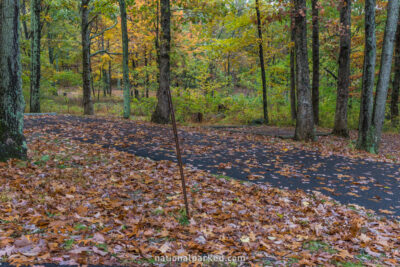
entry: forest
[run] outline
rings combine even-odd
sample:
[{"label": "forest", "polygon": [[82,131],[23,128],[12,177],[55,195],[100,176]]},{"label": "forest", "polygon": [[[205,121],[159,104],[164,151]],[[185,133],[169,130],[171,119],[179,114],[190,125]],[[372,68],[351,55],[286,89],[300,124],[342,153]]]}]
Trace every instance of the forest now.
[{"label": "forest", "polygon": [[400,265],[400,135],[399,93],[400,84],[400,0],[123,0],[0,0],[0,266],[28,264],[131,266],[169,266],[193,264],[216,266],[395,266]]}]

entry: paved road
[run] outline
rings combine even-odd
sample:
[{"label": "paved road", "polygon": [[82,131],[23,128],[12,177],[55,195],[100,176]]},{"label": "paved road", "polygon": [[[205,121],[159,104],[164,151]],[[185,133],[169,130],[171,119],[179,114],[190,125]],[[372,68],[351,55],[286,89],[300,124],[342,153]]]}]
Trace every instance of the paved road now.
[{"label": "paved road", "polygon": [[[243,135],[224,133],[213,131],[201,133],[187,130],[180,130],[180,135],[183,146],[183,159],[185,164],[216,174],[224,175],[243,180],[250,180],[257,183],[267,183],[273,186],[288,189],[302,189],[306,191],[317,190],[344,204],[354,203],[376,211],[383,214],[388,214],[384,210],[393,212],[394,216],[400,216],[400,165],[366,161],[337,156],[324,157],[318,153],[293,149],[277,149],[274,144],[268,144],[250,140]],[[175,160],[174,142],[170,126],[157,126],[149,124],[127,121],[123,122],[99,118],[88,118],[69,116],[49,116],[47,117],[30,117],[26,119],[26,128],[37,128],[48,132],[57,133],[66,138],[71,138],[84,142],[101,144],[105,147],[113,147],[119,150],[156,160]]]}]

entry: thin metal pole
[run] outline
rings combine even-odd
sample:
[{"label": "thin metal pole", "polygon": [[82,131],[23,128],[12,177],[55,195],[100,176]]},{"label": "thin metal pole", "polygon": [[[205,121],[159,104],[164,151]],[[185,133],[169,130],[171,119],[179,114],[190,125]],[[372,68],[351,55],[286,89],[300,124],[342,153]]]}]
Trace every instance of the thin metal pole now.
[{"label": "thin metal pole", "polygon": [[175,137],[176,149],[178,164],[179,166],[181,179],[184,198],[186,213],[187,218],[190,218],[189,208],[187,196],[186,185],[183,169],[183,165],[182,160],[180,146],[177,127],[176,122],[175,113],[173,105],[171,91],[169,87],[167,91],[171,113],[171,117],[174,135]]}]

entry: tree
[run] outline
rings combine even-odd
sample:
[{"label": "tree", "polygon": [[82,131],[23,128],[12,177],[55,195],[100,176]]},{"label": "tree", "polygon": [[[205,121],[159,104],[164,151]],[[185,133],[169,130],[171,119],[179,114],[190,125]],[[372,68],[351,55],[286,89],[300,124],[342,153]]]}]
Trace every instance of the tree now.
[{"label": "tree", "polygon": [[399,18],[397,31],[396,35],[395,52],[394,74],[393,86],[392,90],[391,101],[391,106],[390,110],[392,124],[395,128],[398,124],[399,111],[398,104],[399,99],[400,81],[400,28],[399,26],[400,22],[400,18]]},{"label": "tree", "polygon": [[2,0],[0,3],[0,161],[5,161],[11,158],[18,158],[22,159],[26,158],[27,147],[23,132],[23,121],[24,103],[22,91],[21,66],[19,26],[19,1],[15,0]]},{"label": "tree", "polygon": [[373,102],[373,91],[375,76],[376,52],[376,37],[375,30],[376,26],[375,21],[375,0],[365,0],[365,42],[363,75],[362,79],[361,100],[359,123],[359,134],[357,148],[367,150],[369,146],[370,142],[368,135],[372,120]]},{"label": "tree", "polygon": [[394,46],[399,16],[399,0],[389,0],[387,9],[387,19],[384,37],[384,41],[382,50],[380,70],[376,91],[371,127],[368,132],[371,136],[371,144],[367,144],[367,150],[376,153],[378,153],[381,140],[382,130],[385,118],[386,104],[391,72]]},{"label": "tree", "polygon": [[264,57],[263,40],[262,31],[261,18],[260,11],[259,0],[256,0],[256,5],[255,5],[257,17],[257,23],[259,42],[259,56],[261,72],[263,91],[262,89],[263,95],[263,109],[264,123],[267,124],[269,123],[268,113],[267,96],[267,88],[266,79],[265,66]]},{"label": "tree", "polygon": [[338,73],[337,96],[335,119],[333,134],[344,137],[349,137],[347,118],[348,120],[348,100],[349,96],[350,76],[350,66],[351,44],[351,0],[341,0],[340,5],[340,43],[339,66]]},{"label": "tree", "polygon": [[81,7],[81,23],[82,45],[82,61],[83,69],[82,73],[83,83],[83,97],[84,115],[93,115],[94,111],[93,102],[91,94],[91,70],[90,56],[91,58],[90,51],[90,29],[89,12],[90,14],[89,4],[91,0],[82,0]]},{"label": "tree", "polygon": [[306,0],[294,0],[295,4],[295,43],[296,55],[297,75],[296,79],[297,87],[297,118],[295,134],[295,140],[302,140],[311,141],[315,140],[315,135],[313,114],[313,110],[311,100],[311,95],[309,74],[310,74],[308,61],[307,38],[306,8]]},{"label": "tree", "polygon": [[[295,63],[296,65],[295,56],[296,58],[295,52],[295,48],[294,46],[290,48],[290,86],[291,84],[290,93],[290,100],[291,114],[292,120],[296,120],[297,115],[296,100],[296,70]],[[290,32],[291,36],[291,41],[294,45],[295,39],[295,32],[293,14],[291,14],[291,28]]]},{"label": "tree", "polygon": [[159,83],[159,88],[157,94],[158,101],[157,106],[155,111],[152,115],[152,122],[165,124],[170,121],[170,115],[171,111],[169,102],[168,97],[168,92],[170,89],[170,52],[171,44],[170,46],[171,38],[171,21],[170,0],[161,0],[161,25],[160,48],[160,53],[159,68],[160,72]]},{"label": "tree", "polygon": [[319,35],[319,11],[318,0],[312,0],[312,57],[313,65],[312,88],[312,101],[313,109],[314,123],[319,126],[319,94],[320,72],[320,57],[319,52],[320,48]]},{"label": "tree", "polygon": [[387,20],[385,30],[382,52],[380,70],[376,91],[375,101],[373,98],[373,93],[376,52],[375,27],[375,1],[366,1],[365,13],[366,19],[366,41],[364,74],[363,78],[362,99],[360,111],[360,122],[358,144],[358,148],[373,153],[378,153],[383,124],[385,117],[386,102],[391,70],[394,44],[399,14],[399,0],[389,0],[387,8]]},{"label": "tree", "polygon": [[123,81],[124,89],[123,93],[124,103],[124,112],[123,116],[126,120],[130,117],[130,99],[131,101],[130,92],[129,69],[129,49],[128,45],[129,39],[128,41],[127,22],[126,7],[125,0],[119,0],[120,11],[121,15],[121,29],[122,33],[123,53]]},{"label": "tree", "polygon": [[31,44],[31,70],[30,93],[30,112],[35,113],[40,113],[40,90],[41,68],[40,56],[41,50],[41,24],[40,20],[41,6],[41,0],[31,0],[31,28],[32,33]]}]

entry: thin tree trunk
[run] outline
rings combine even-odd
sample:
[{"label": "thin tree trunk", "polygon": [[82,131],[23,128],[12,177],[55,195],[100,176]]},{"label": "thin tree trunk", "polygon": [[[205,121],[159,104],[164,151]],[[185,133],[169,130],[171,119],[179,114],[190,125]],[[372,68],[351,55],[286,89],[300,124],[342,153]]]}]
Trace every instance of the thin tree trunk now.
[{"label": "thin tree trunk", "polygon": [[[112,77],[112,65],[111,60],[108,61],[108,65],[107,82],[107,92],[111,97],[112,91],[112,87],[111,83]],[[110,41],[108,38],[107,43],[107,48],[109,51],[110,47]]]},{"label": "thin tree trunk", "polygon": [[338,74],[337,97],[335,117],[335,122],[333,132],[333,134],[344,137],[349,138],[348,123],[348,101],[349,97],[350,77],[350,72],[351,38],[351,0],[342,0],[340,3],[340,44],[339,65]]},{"label": "thin tree trunk", "polygon": [[19,26],[19,1],[15,0],[2,0],[0,3],[0,90],[0,161],[6,161],[11,158],[17,158],[22,159],[26,158],[27,148],[25,138],[23,134],[23,127],[24,101],[22,91],[21,64]]},{"label": "thin tree trunk", "polygon": [[372,120],[373,104],[373,91],[375,76],[376,52],[376,37],[375,30],[376,26],[375,21],[375,8],[376,0],[365,0],[365,40],[364,63],[363,76],[362,81],[361,100],[359,122],[359,133],[357,147],[360,149],[367,150],[371,145],[371,141],[368,135]]},{"label": "thin tree trunk", "polygon": [[[134,97],[137,99],[139,99],[138,83],[137,80],[138,79],[136,71],[137,65],[137,63],[134,57],[132,60],[132,66],[134,73],[133,75],[133,79],[134,87],[132,92],[131,95],[134,93]],[[136,58],[138,58],[138,55],[136,55]]]},{"label": "thin tree trunk", "polygon": [[[25,20],[26,19],[22,20],[23,29],[24,31],[25,39],[28,40],[30,39],[30,34],[27,27],[27,24]],[[26,14],[26,0],[22,0],[21,11],[23,16],[27,15]]]},{"label": "thin tree trunk", "polygon": [[50,31],[47,33],[48,43],[48,51],[49,63],[52,65],[54,65],[55,58],[54,55],[54,49],[52,41],[53,39],[53,35]]},{"label": "thin tree trunk", "polygon": [[[159,66],[160,62],[160,28],[159,30],[160,24],[160,0],[156,0],[156,30],[155,45],[157,56],[157,63]],[[157,77],[158,79],[160,78],[158,77]]]},{"label": "thin tree trunk", "polygon": [[123,95],[124,101],[124,112],[123,116],[125,119],[129,119],[130,115],[130,99],[131,101],[130,92],[129,69],[129,50],[128,45],[129,39],[128,41],[127,20],[125,0],[119,0],[120,9],[121,17],[122,43],[123,41],[123,79],[124,91]]},{"label": "thin tree trunk", "polygon": [[90,49],[90,45],[89,12],[89,8],[88,6],[91,0],[82,0],[81,10],[82,14],[82,26],[81,24],[82,30],[82,56],[83,70],[82,74],[83,82],[83,99],[84,115],[93,115],[94,111],[93,102],[91,94],[91,78]]},{"label": "thin tree trunk", "polygon": [[264,123],[267,124],[269,123],[268,113],[267,98],[267,88],[266,79],[265,66],[264,57],[263,40],[261,22],[261,17],[260,13],[259,0],[256,0],[256,7],[255,5],[257,16],[258,35],[259,39],[259,55],[261,71],[262,83],[263,88],[262,92],[263,96],[263,111]]},{"label": "thin tree trunk", "polygon": [[[290,94],[291,112],[292,120],[296,120],[297,115],[296,100],[296,70],[295,63],[296,65],[295,56],[296,58],[295,51],[295,47],[291,47],[290,52],[290,81],[291,85]],[[291,20],[291,41],[294,45],[295,39],[295,28],[293,15],[292,13]]]},{"label": "thin tree trunk", "polygon": [[170,120],[170,115],[171,111],[168,98],[168,92],[170,88],[170,51],[171,31],[170,27],[171,25],[171,21],[170,0],[161,0],[161,25],[162,31],[161,35],[160,56],[160,63],[159,65],[160,71],[159,88],[157,94],[158,101],[156,109],[152,116],[152,122],[167,124]]},{"label": "thin tree trunk", "polygon": [[312,99],[313,109],[314,123],[319,126],[319,90],[320,72],[320,68],[319,43],[319,13],[318,0],[312,0],[312,46],[313,68],[312,91]]},{"label": "thin tree trunk", "polygon": [[399,15],[399,0],[389,0],[387,8],[387,19],[384,37],[384,41],[382,51],[380,70],[376,91],[376,94],[372,119],[372,124],[370,130],[370,134],[372,138],[372,143],[368,150],[378,154],[381,141],[382,131],[385,118],[386,105],[391,73],[393,54],[394,46]]},{"label": "thin tree trunk", "polygon": [[147,68],[148,66],[147,52],[145,49],[144,55],[145,61],[144,65],[145,63],[145,97],[148,98],[149,98],[149,76]]},{"label": "thin tree trunk", "polygon": [[391,109],[390,107],[392,125],[395,127],[398,125],[399,110],[398,105],[399,98],[400,84],[400,26],[399,28],[400,23],[400,19],[399,17],[397,33],[396,35],[395,54],[394,75],[393,85],[391,99]]},{"label": "thin tree trunk", "polygon": [[41,25],[40,21],[41,5],[41,0],[31,0],[31,26],[32,30],[31,51],[31,77],[30,84],[30,113],[40,113],[40,89],[41,67],[40,57],[41,49]]},{"label": "thin tree trunk", "polygon": [[312,104],[310,82],[309,75],[310,73],[308,60],[307,39],[306,5],[306,0],[295,0],[295,41],[296,53],[297,75],[297,118],[295,134],[295,139],[298,140],[315,141],[315,135]]}]

